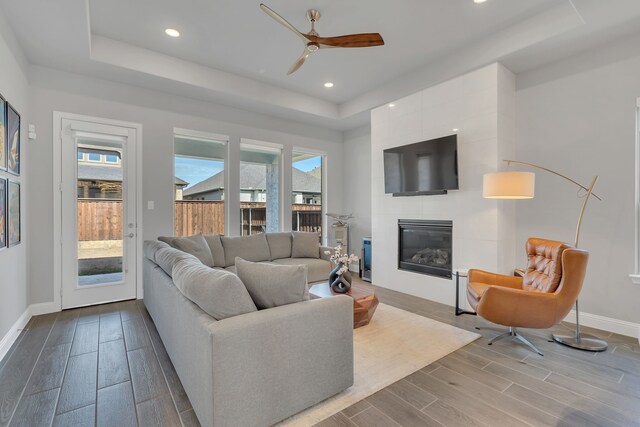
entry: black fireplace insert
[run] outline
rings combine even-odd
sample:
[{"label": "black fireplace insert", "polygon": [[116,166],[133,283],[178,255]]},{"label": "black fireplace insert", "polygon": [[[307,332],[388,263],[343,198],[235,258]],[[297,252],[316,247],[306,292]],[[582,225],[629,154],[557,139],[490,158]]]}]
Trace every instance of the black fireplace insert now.
[{"label": "black fireplace insert", "polygon": [[452,221],[411,220],[402,219],[398,221],[398,269],[407,270],[429,275],[452,279],[452,233],[453,225]]}]

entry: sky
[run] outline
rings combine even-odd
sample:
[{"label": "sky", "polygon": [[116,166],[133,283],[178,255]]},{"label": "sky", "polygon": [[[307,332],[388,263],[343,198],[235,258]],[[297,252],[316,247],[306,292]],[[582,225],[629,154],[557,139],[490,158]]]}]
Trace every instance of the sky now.
[{"label": "sky", "polygon": [[[175,176],[189,183],[190,186],[198,183],[222,171],[224,167],[224,163],[220,161],[210,160],[195,158],[175,157]],[[293,166],[303,171],[307,172],[321,165],[321,157],[317,156],[312,158],[293,163]]]}]

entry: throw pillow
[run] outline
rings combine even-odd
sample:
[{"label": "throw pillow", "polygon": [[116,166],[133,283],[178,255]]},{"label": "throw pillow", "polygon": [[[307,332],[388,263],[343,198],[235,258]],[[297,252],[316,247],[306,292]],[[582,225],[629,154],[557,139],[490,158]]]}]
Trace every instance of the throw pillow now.
[{"label": "throw pillow", "polygon": [[293,232],[292,251],[291,258],[319,258],[320,246],[318,233],[308,232]]},{"label": "throw pillow", "polygon": [[178,249],[195,256],[205,265],[209,267],[213,267],[214,263],[212,254],[208,244],[203,235],[199,234],[199,235],[184,237],[177,237],[173,239],[173,246]]},{"label": "throw pillow", "polygon": [[292,249],[292,236],[291,232],[283,232],[279,233],[267,233],[266,236],[270,252],[270,260],[289,258],[291,257]]},{"label": "throw pillow", "polygon": [[307,267],[303,265],[287,266],[250,262],[238,257],[235,261],[236,270],[239,278],[245,286],[258,309],[265,309],[298,302],[309,300],[309,292],[307,282]]},{"label": "throw pillow", "polygon": [[173,279],[176,286],[184,296],[193,302],[209,315],[217,320],[221,320],[230,317],[256,311],[258,311],[247,290],[238,277],[231,273],[224,271],[212,269],[192,260],[180,260],[173,265]]}]

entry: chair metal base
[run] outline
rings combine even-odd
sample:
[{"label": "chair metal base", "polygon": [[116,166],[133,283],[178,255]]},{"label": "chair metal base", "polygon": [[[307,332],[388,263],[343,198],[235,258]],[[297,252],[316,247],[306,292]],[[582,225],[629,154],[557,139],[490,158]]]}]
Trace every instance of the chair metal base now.
[{"label": "chair metal base", "polygon": [[582,350],[594,352],[601,352],[606,350],[608,346],[607,342],[590,335],[583,334],[568,336],[559,335],[553,334],[552,337],[554,341],[569,347]]},{"label": "chair metal base", "polygon": [[510,327],[508,331],[502,334],[497,336],[490,341],[487,345],[491,345],[496,342],[505,338],[509,337],[515,339],[528,346],[533,351],[541,356],[544,356],[542,352],[538,349],[531,343],[521,335],[518,333],[516,328]]}]

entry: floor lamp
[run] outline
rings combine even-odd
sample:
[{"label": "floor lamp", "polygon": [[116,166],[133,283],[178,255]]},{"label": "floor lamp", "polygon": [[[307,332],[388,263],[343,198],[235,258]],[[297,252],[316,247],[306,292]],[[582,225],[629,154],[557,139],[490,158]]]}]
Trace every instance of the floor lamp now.
[{"label": "floor lamp", "polygon": [[[530,172],[514,171],[502,171],[485,174],[483,181],[483,197],[493,199],[532,199],[535,194],[535,174]],[[553,340],[559,343],[570,347],[595,352],[607,350],[607,342],[586,334],[582,334],[580,330],[578,302],[576,299],[575,309],[576,315],[576,328],[575,335],[565,336],[554,334],[552,336]],[[587,187],[568,177],[550,169],[530,163],[513,160],[504,160],[508,167],[512,164],[522,165],[548,172],[564,179],[574,184],[586,192],[577,223],[575,235],[575,247],[578,248],[581,224],[588,201],[593,196],[599,200],[603,200],[592,191],[599,177],[595,176],[588,188]]]}]

